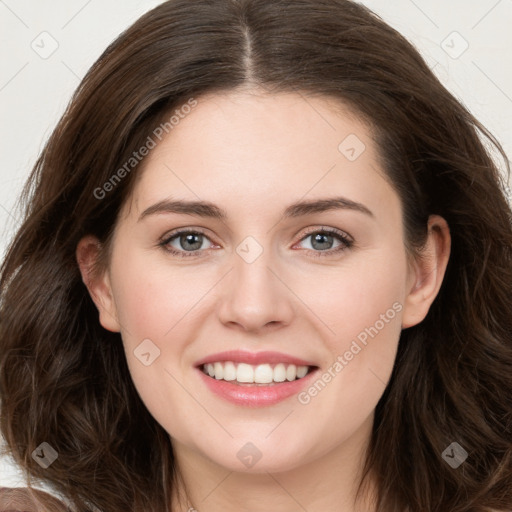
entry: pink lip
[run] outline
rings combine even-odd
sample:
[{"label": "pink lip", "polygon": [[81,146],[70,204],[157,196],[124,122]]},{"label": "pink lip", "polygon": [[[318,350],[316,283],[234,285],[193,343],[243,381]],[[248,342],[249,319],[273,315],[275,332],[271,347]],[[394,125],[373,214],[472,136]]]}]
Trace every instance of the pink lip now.
[{"label": "pink lip", "polygon": [[273,364],[281,363],[288,364],[294,364],[298,366],[314,366],[314,364],[299,358],[286,354],[273,351],[255,352],[257,353],[240,350],[231,350],[213,354],[198,361],[195,365],[196,367],[200,367],[205,364],[219,362],[233,361],[234,362],[252,364],[250,365],[266,364],[264,363]]},{"label": "pink lip", "polygon": [[274,383],[271,385],[245,385],[243,386],[234,384],[230,381],[218,380],[207,375],[203,372],[201,368],[196,368],[203,381],[212,392],[218,396],[234,404],[254,408],[268,406],[275,404],[299,393],[304,388],[309,385],[318,374],[319,368],[312,369],[305,377],[290,382]]}]

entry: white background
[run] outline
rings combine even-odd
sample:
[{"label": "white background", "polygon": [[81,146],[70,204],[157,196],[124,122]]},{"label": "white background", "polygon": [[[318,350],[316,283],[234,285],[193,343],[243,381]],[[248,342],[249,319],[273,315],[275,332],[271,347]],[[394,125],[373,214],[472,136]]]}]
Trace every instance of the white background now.
[{"label": "white background", "polygon": [[[84,74],[111,41],[142,14],[162,2],[157,0],[0,0],[0,117],[0,259],[18,222],[14,204],[24,182],[39,153]],[[363,2],[416,45],[436,74],[452,93],[468,107],[500,141],[508,155],[512,155],[512,0],[364,0]],[[0,486],[14,486],[23,485],[16,470],[7,459],[0,459]],[[52,50],[52,44],[59,45],[52,55],[43,59],[33,48],[41,52]],[[40,34],[47,31],[51,36]]]}]

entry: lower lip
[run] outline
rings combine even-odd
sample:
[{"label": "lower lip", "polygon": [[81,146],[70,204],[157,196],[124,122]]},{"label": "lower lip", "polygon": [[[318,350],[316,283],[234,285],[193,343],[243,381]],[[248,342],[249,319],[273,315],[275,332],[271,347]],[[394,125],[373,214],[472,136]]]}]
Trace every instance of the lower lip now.
[{"label": "lower lip", "polygon": [[259,385],[249,386],[245,385],[241,386],[228,381],[218,380],[207,375],[203,372],[201,368],[197,369],[204,382],[213,393],[226,400],[237,405],[249,407],[262,407],[272,405],[280,402],[298,393],[311,382],[317,374],[318,368],[311,370],[305,377],[291,381],[287,381],[266,386]]}]

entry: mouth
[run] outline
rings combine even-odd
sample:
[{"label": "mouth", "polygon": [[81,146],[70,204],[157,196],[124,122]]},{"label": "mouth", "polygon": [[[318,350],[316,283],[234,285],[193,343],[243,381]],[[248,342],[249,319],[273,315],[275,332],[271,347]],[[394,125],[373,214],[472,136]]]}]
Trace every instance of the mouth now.
[{"label": "mouth", "polygon": [[228,382],[234,385],[242,386],[263,387],[268,387],[288,382],[293,382],[304,378],[318,367],[310,365],[300,365],[285,363],[265,363],[256,365],[252,364],[230,361],[217,361],[210,363],[203,364],[198,367],[203,373],[212,379]]},{"label": "mouth", "polygon": [[243,350],[230,350],[210,355],[196,362],[194,366],[200,379],[209,391],[218,398],[239,406],[256,408],[276,404],[298,394],[304,388],[314,381],[319,372],[320,368],[310,361],[286,353],[271,351],[265,351],[255,352]]},{"label": "mouth", "polygon": [[228,351],[220,353],[213,354],[197,362],[195,368],[200,379],[208,391],[218,398],[237,406],[256,408],[274,405],[299,394],[302,390],[311,384],[319,374],[321,368],[304,359],[282,353],[269,351],[256,353],[245,351]]}]

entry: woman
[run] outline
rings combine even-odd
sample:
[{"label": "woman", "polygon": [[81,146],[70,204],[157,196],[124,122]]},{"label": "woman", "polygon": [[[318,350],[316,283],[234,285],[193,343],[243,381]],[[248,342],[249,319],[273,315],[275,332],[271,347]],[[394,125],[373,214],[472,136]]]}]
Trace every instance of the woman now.
[{"label": "woman", "polygon": [[26,190],[27,214],[2,267],[0,320],[2,432],[16,461],[31,475],[49,483],[79,511],[214,511],[222,510],[467,511],[510,510],[512,503],[512,338],[511,212],[501,174],[478,136],[483,134],[507,159],[498,143],[442,86],[413,47],[366,8],[348,1],[170,1],[147,13],[110,46],[86,76],[35,166]]}]

